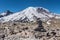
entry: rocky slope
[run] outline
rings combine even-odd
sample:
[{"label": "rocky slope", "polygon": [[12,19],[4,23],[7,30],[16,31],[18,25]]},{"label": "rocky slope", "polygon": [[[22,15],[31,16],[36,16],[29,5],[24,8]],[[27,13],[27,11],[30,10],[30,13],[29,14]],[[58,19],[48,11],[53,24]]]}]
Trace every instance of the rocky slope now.
[{"label": "rocky slope", "polygon": [[32,22],[28,23],[14,22],[10,22],[0,23],[0,40],[4,40],[2,39],[7,40],[60,40],[60,21],[58,20],[49,21],[52,23],[49,25],[44,22],[40,21],[40,23],[36,22],[34,23]]}]

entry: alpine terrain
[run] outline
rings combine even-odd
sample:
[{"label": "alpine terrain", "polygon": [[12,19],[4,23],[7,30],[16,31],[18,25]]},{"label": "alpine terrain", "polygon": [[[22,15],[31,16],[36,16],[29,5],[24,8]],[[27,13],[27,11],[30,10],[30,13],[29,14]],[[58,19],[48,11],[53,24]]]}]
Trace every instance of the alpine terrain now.
[{"label": "alpine terrain", "polygon": [[60,40],[60,14],[54,13],[47,9],[42,7],[29,7],[19,12],[17,12],[15,13],[8,10],[7,11],[0,14],[0,40]]}]

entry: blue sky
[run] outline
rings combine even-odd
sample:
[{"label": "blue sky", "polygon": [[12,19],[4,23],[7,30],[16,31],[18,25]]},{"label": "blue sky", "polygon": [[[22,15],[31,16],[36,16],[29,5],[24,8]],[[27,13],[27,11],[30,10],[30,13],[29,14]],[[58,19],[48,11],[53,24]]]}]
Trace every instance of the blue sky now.
[{"label": "blue sky", "polygon": [[60,13],[60,0],[0,0],[0,13],[5,11],[8,10],[12,10],[10,11],[16,12],[20,11],[30,6],[37,7],[43,7],[49,9],[51,12]]}]

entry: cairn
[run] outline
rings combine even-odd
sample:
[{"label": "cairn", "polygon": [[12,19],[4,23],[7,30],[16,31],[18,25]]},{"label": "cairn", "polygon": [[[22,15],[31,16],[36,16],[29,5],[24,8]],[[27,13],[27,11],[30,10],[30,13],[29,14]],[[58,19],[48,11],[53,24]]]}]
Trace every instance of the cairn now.
[{"label": "cairn", "polygon": [[46,32],[46,30],[45,30],[43,25],[42,24],[42,20],[41,22],[40,18],[37,19],[38,26],[35,30],[35,31]]}]

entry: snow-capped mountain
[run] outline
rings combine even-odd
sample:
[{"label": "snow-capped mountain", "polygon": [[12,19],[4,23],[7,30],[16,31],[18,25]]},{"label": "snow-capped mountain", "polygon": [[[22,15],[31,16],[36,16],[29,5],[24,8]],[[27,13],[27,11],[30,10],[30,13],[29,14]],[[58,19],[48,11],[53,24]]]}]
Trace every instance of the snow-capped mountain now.
[{"label": "snow-capped mountain", "polygon": [[17,12],[13,14],[6,16],[5,16],[1,18],[0,17],[0,22],[4,22],[13,21],[29,21],[27,22],[32,21],[36,21],[37,19],[38,18],[39,18],[43,21],[45,21],[49,19],[54,18],[57,16],[55,15],[49,11],[49,10],[42,7],[29,7],[23,10],[24,11]]},{"label": "snow-capped mountain", "polygon": [[11,15],[9,14],[13,14],[14,13],[8,10],[7,11],[0,14],[0,18],[6,16]]}]

